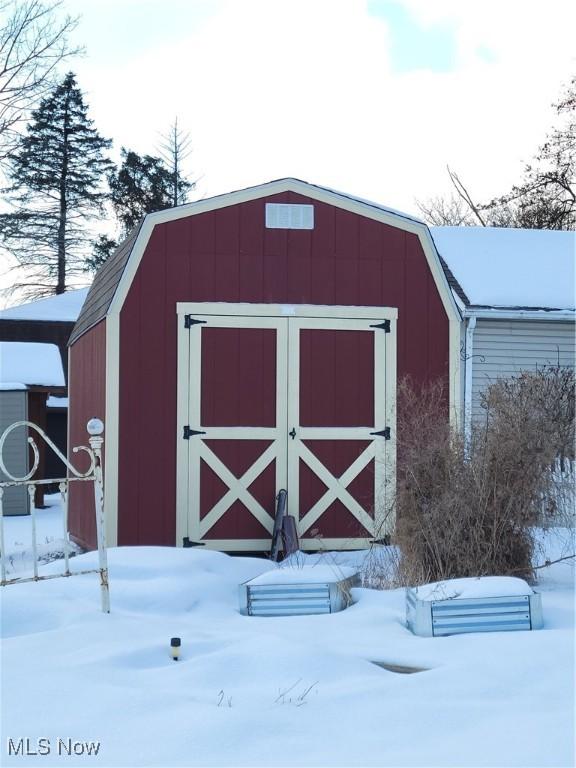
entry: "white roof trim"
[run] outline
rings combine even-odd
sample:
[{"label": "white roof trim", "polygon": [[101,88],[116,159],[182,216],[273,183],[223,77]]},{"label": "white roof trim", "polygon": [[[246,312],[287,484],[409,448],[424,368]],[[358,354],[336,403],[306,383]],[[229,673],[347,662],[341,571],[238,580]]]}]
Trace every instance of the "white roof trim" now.
[{"label": "white roof trim", "polygon": [[454,289],[455,288],[451,288],[452,295],[455,302],[462,316],[466,316],[466,307],[464,303],[460,297]]},{"label": "white roof trim", "polygon": [[560,310],[534,309],[487,308],[480,309],[468,308],[464,311],[465,318],[492,319],[501,320],[515,319],[556,321],[561,320],[576,321],[576,310],[558,309]]},{"label": "white roof trim", "polygon": [[437,250],[427,225],[423,222],[410,216],[371,202],[293,178],[285,178],[260,185],[198,201],[173,208],[148,214],[145,218],[134,244],[120,280],[108,309],[107,315],[119,313],[132,283],[155,225],[169,222],[194,215],[235,205],[268,196],[290,191],[381,222],[415,234],[420,238],[424,252],[448,316],[461,321],[461,315],[443,270]]},{"label": "white roof trim", "polygon": [[235,191],[214,196],[149,214],[145,217],[153,219],[155,224],[174,220],[207,211],[221,208],[271,195],[292,191],[322,201],[327,195],[356,203],[383,213],[389,214],[396,222],[398,217],[421,226],[427,226],[421,219],[381,204],[332,189],[300,180],[292,177],[288,177]]}]

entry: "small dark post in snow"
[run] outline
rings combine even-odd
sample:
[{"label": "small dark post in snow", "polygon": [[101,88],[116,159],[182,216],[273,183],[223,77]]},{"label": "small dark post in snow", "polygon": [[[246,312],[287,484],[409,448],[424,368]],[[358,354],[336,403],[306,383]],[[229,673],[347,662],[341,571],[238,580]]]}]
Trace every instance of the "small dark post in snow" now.
[{"label": "small dark post in snow", "polygon": [[171,645],[171,655],[172,659],[176,661],[179,660],[181,643],[181,638],[177,637],[173,637],[175,638],[171,638],[170,647]]}]

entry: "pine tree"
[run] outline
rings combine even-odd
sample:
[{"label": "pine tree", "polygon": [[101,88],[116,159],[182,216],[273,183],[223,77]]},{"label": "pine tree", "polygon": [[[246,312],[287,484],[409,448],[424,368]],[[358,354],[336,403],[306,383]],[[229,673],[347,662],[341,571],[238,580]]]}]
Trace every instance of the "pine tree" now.
[{"label": "pine tree", "polygon": [[157,211],[172,207],[171,185],[172,181],[170,172],[160,158],[148,155],[140,156],[136,152],[122,148],[121,153],[122,163],[118,171],[109,173],[108,178],[110,189],[110,199],[116,215],[123,231],[125,236],[146,213]]},{"label": "pine tree", "polygon": [[[165,164],[162,158],[149,155],[141,156],[133,151],[122,147],[121,154],[122,161],[119,168],[110,171],[107,175],[110,190],[109,199],[119,224],[120,238],[125,238],[133,227],[148,213],[166,209],[174,206],[174,195],[181,198],[193,185],[181,177],[176,166],[176,171]],[[117,247],[117,241],[106,235],[101,235],[93,244],[92,254],[87,261],[88,269],[97,270]]]},{"label": "pine tree", "polygon": [[28,297],[66,292],[69,276],[81,274],[85,266],[88,221],[100,212],[107,195],[100,188],[102,178],[112,164],[102,154],[112,142],[99,136],[87,114],[87,108],[73,74],[69,72],[64,79],[32,114],[32,120],[9,162],[9,178],[12,183],[7,192],[13,211],[0,216],[0,234],[7,249],[30,276],[25,285]]},{"label": "pine tree", "polygon": [[96,272],[99,268],[112,254],[118,246],[118,241],[104,234],[99,236],[92,244],[92,253],[86,258],[85,267],[86,271]]}]

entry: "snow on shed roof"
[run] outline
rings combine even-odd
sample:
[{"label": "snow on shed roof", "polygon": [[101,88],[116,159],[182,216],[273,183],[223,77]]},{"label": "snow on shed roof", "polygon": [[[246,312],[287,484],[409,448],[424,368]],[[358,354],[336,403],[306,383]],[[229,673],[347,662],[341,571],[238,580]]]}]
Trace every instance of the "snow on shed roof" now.
[{"label": "snow on shed roof", "polygon": [[0,320],[31,320],[76,322],[87,295],[89,288],[84,288],[57,295],[5,309],[0,311]]},{"label": "snow on shed roof", "polygon": [[533,230],[481,227],[430,227],[431,233],[438,251],[445,261],[468,298],[470,305],[480,307],[540,309],[575,309],[576,232],[545,230]]},{"label": "snow on shed roof", "polygon": [[0,342],[0,389],[21,389],[26,386],[65,387],[64,375],[60,353],[58,347],[53,344],[26,342]]}]

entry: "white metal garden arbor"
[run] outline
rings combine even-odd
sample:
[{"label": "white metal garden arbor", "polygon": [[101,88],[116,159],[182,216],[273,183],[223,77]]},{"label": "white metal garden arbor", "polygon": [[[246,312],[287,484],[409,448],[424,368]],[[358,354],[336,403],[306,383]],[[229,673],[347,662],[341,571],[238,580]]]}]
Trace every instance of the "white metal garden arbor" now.
[{"label": "white metal garden arbor", "polygon": [[[90,447],[78,446],[73,448],[73,453],[86,452],[91,463],[86,473],[79,472],[67,459],[41,428],[29,421],[18,421],[6,428],[0,437],[0,470],[9,479],[0,482],[0,586],[6,586],[11,584],[92,573],[99,573],[100,577],[102,611],[110,613],[108,572],[104,522],[104,503],[102,453],[104,424],[100,419],[94,418],[87,423]],[[34,501],[36,486],[58,483],[63,503],[63,528],[64,540],[68,542],[68,500],[69,486],[70,482],[92,482],[94,486],[95,511],[98,551],[98,568],[70,571],[68,547],[64,546],[64,571],[55,574],[39,575],[36,531],[37,513]],[[33,576],[7,578],[7,555],[5,545],[3,503],[4,489],[13,486],[26,486],[30,505],[32,537]],[[33,479],[40,462],[40,452],[34,439],[30,434],[27,439],[32,449],[34,458],[33,465],[29,472],[22,476],[13,475],[5,466],[3,451],[8,436],[18,428],[22,428],[36,431],[57,455],[68,470],[68,476],[63,478],[49,479]]]}]

